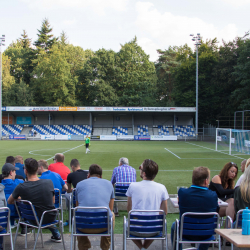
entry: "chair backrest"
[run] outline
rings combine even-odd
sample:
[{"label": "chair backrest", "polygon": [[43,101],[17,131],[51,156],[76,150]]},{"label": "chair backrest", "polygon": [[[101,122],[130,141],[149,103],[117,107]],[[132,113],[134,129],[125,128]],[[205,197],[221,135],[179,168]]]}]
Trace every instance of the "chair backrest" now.
[{"label": "chair backrest", "polygon": [[2,228],[6,228],[7,230],[8,231],[9,231],[10,225],[10,209],[7,207],[1,207],[0,210],[0,225]]},{"label": "chair backrest", "polygon": [[55,194],[55,204],[54,202],[55,208],[60,208],[61,206],[61,194],[59,189],[55,188],[54,190]]},{"label": "chair backrest", "polygon": [[106,207],[75,207],[73,213],[74,227],[74,231],[76,231],[76,227],[78,229],[94,229],[107,228],[108,234],[110,234],[110,228],[109,209]]},{"label": "chair backrest", "polygon": [[37,217],[35,209],[31,202],[26,200],[17,200],[15,201],[15,205],[19,218],[23,221],[35,221],[39,226],[39,219]]},{"label": "chair backrest", "polygon": [[181,219],[180,236],[180,240],[183,240],[183,237],[188,236],[206,236],[211,237],[211,236],[216,234],[214,230],[219,226],[219,217],[218,213],[214,212],[204,213],[196,213],[188,212],[183,214],[182,215]]},{"label": "chair backrest", "polygon": [[162,210],[131,210],[128,214],[128,235],[135,233],[143,233],[147,234],[148,233],[153,233],[162,232],[162,235],[165,235],[166,231],[166,216],[164,211]]},{"label": "chair backrest", "polygon": [[132,183],[130,182],[117,182],[116,184],[115,182],[114,189],[115,197],[124,198],[124,199],[127,198],[126,193],[128,189],[130,184]]},{"label": "chair backrest", "polygon": [[235,228],[242,227],[242,213],[244,209],[242,209],[237,212],[236,217]]}]

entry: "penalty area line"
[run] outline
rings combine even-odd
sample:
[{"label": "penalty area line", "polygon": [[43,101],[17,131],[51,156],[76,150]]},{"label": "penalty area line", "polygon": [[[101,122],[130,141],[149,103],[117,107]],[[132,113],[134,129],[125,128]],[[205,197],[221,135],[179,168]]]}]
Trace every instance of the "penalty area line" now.
[{"label": "penalty area line", "polygon": [[[80,147],[86,144],[82,144],[78,146],[70,149],[66,151],[62,152],[62,154],[66,153]],[[54,158],[54,156],[51,157],[46,160],[46,161],[50,160]]]},{"label": "penalty area line", "polygon": [[181,159],[180,157],[175,154],[171,151],[166,148],[164,149],[166,150],[178,158]]}]

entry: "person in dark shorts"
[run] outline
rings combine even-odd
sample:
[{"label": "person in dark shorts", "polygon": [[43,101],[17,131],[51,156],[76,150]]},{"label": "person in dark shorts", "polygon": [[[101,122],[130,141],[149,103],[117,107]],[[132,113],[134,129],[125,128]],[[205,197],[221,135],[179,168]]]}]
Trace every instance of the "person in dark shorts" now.
[{"label": "person in dark shorts", "polygon": [[90,152],[89,147],[90,143],[90,139],[88,135],[87,134],[85,140],[86,154],[89,152]]}]

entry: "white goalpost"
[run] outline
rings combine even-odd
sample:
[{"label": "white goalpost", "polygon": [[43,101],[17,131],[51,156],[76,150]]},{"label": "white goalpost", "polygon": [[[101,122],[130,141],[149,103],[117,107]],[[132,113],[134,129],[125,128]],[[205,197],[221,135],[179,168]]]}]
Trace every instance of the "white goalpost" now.
[{"label": "white goalpost", "polygon": [[239,130],[233,129],[217,128],[216,131],[216,151],[224,151],[229,153],[229,155],[236,154],[250,154],[250,130]]}]

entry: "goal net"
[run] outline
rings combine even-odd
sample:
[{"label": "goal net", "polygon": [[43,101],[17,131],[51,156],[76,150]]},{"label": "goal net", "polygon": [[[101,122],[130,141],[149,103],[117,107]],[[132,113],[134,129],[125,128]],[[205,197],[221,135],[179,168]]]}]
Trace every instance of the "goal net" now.
[{"label": "goal net", "polygon": [[216,151],[225,151],[226,153],[233,154],[250,154],[250,130],[243,130],[229,129],[217,128],[216,131]]}]

